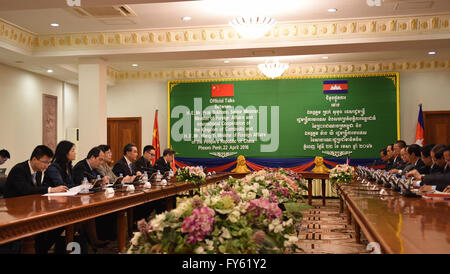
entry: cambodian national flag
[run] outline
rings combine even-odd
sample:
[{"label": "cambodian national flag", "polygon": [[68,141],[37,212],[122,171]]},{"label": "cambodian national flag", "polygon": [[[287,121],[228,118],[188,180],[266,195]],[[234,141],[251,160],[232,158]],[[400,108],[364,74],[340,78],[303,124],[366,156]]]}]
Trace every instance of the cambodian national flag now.
[{"label": "cambodian national flag", "polygon": [[422,146],[425,144],[424,135],[424,124],[423,119],[422,104],[420,104],[419,107],[420,107],[419,112],[417,125],[416,132],[415,143],[421,146]]},{"label": "cambodian national flag", "polygon": [[344,93],[347,93],[348,91],[348,81],[346,80],[336,80],[334,81],[323,81],[323,88],[324,94]]}]

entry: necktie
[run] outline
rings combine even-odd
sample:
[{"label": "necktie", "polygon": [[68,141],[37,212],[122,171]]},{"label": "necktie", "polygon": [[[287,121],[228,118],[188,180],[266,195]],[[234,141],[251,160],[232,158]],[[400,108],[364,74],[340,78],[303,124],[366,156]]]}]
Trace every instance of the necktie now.
[{"label": "necktie", "polygon": [[130,173],[133,174],[132,165],[132,163],[129,164]]},{"label": "necktie", "polygon": [[36,185],[36,173],[33,173],[32,175],[33,185],[37,186]]}]

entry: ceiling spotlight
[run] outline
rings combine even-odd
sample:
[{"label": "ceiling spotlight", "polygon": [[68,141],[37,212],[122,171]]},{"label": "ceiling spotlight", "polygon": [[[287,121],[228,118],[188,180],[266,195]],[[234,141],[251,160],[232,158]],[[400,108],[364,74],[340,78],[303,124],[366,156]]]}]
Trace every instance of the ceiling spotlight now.
[{"label": "ceiling spotlight", "polygon": [[227,64],[231,62],[229,60],[225,60],[225,61],[223,62]]},{"label": "ceiling spotlight", "polygon": [[57,23],[51,23],[50,26],[55,27],[59,27],[59,24]]},{"label": "ceiling spotlight", "polygon": [[133,67],[138,67],[138,64],[132,64]]},{"label": "ceiling spotlight", "polygon": [[332,13],[337,12],[337,9],[335,8],[330,8],[329,7],[328,12]]},{"label": "ceiling spotlight", "polygon": [[48,73],[53,73],[53,70],[52,69],[48,69],[47,72]]},{"label": "ceiling spotlight", "polygon": [[328,59],[328,56],[323,56],[322,59]]},{"label": "ceiling spotlight", "polygon": [[184,16],[183,18],[182,16],[182,21],[189,21],[193,19],[189,16]]},{"label": "ceiling spotlight", "polygon": [[437,53],[434,51],[429,51],[428,54],[430,55],[434,55]]}]

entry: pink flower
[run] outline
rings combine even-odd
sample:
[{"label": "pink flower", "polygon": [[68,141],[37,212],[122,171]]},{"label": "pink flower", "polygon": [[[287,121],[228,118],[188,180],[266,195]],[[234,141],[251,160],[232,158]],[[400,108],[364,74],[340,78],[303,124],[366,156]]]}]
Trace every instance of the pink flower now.
[{"label": "pink flower", "polygon": [[273,219],[278,218],[282,216],[282,212],[281,210],[276,203],[272,203],[267,199],[262,198],[258,199],[250,200],[249,205],[247,212],[252,213],[257,217],[261,215],[262,214],[264,214],[266,218]]},{"label": "pink flower", "polygon": [[211,233],[213,229],[215,211],[207,207],[203,207],[194,209],[192,215],[184,219],[181,229],[181,233],[189,233],[187,236],[187,242],[191,244],[195,244],[199,241],[202,241],[205,237]]}]

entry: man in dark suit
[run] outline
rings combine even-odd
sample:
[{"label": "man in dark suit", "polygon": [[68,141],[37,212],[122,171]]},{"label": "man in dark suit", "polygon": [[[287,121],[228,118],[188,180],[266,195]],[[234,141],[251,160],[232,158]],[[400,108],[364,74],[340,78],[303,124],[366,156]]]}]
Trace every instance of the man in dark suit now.
[{"label": "man in dark suit", "polygon": [[423,146],[421,149],[421,158],[425,166],[423,169],[422,175],[423,174],[430,174],[431,170],[433,166],[433,163],[431,155],[431,151],[434,146],[434,144],[430,144]]},{"label": "man in dark suit", "polygon": [[161,174],[164,174],[166,172],[171,170],[171,163],[173,162],[174,158],[175,151],[169,148],[168,148],[163,151],[163,156],[158,159],[155,163],[155,168],[160,171]]},{"label": "man in dark suit", "polygon": [[149,175],[157,171],[152,167],[152,162],[156,154],[155,149],[152,145],[148,145],[144,147],[143,152],[143,156],[142,156],[137,160],[135,164],[136,170],[141,172],[142,173],[146,171]]},{"label": "man in dark suit", "polygon": [[386,163],[385,170],[388,171],[393,168],[393,161],[394,157],[393,150],[393,144],[389,144],[386,148],[387,155],[386,156],[387,161]]},{"label": "man in dark suit", "polygon": [[104,159],[104,152],[97,147],[93,147],[89,152],[86,159],[81,160],[74,166],[73,171],[74,185],[80,185],[85,177],[90,181],[91,180],[96,179],[99,174],[102,179],[103,177],[103,184],[109,183],[109,177],[107,176],[104,177],[95,170],[97,168],[103,163]]},{"label": "man in dark suit", "polygon": [[[40,145],[34,149],[29,160],[15,165],[11,170],[8,176],[5,186],[5,198],[15,197],[36,194],[44,194],[49,193],[64,192],[68,190],[66,186],[51,187],[43,186],[41,182],[42,177],[42,173],[46,170],[50,163],[53,156],[52,150],[46,146]],[[63,229],[56,229],[35,236],[35,248],[37,253],[47,253],[50,248],[61,233]],[[20,253],[22,244],[21,239],[7,244],[0,247],[0,253]]]},{"label": "man in dark suit", "polygon": [[401,154],[400,156],[401,149],[406,148],[406,142],[402,140],[399,140],[395,142],[393,146],[393,151],[394,157],[392,167],[394,169],[403,169],[407,164],[401,158]]},{"label": "man in dark suit", "polygon": [[433,164],[430,171],[430,174],[438,173],[442,173],[446,164],[445,161],[444,155],[443,154],[443,150],[445,147],[446,146],[442,144],[438,144],[434,146],[431,151],[430,154],[432,158]]},{"label": "man in dark suit", "polygon": [[5,192],[4,196],[5,198],[36,194],[42,194],[60,192],[64,192],[68,190],[66,186],[48,187],[42,185],[42,174],[47,168],[51,162],[51,158],[53,157],[53,152],[46,146],[41,145],[36,147],[33,151],[30,160],[17,164],[12,168],[8,176],[5,186]]},{"label": "man in dark suit", "polygon": [[419,173],[424,174],[426,174],[427,169],[425,163],[422,161],[421,156],[421,148],[420,146],[416,144],[412,144],[407,147],[406,152],[408,153],[409,157],[409,163],[414,165],[413,166],[410,170],[408,170],[404,171],[402,175],[404,175],[411,170],[415,169],[419,171]]},{"label": "man in dark suit", "polygon": [[121,173],[123,175],[121,176],[126,176],[141,175],[141,172],[137,171],[136,168],[135,163],[137,159],[138,153],[137,148],[135,144],[129,143],[124,148],[124,157],[123,157],[114,165],[113,170],[113,171],[116,176],[120,176]]}]

